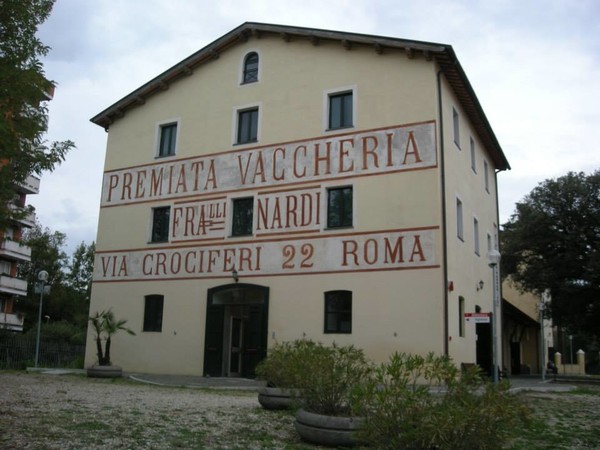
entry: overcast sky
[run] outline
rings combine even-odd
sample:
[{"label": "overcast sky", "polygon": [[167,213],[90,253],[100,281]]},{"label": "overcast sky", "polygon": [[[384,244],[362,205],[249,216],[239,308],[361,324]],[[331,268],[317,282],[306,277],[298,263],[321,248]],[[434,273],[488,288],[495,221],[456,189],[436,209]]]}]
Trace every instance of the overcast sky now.
[{"label": "overcast sky", "polygon": [[46,76],[58,84],[55,97],[50,103],[49,141],[71,139],[78,145],[55,172],[43,174],[39,195],[29,197],[43,226],[67,234],[69,255],[80,242],[91,243],[96,237],[102,176],[107,136],[103,129],[89,122],[90,118],[178,62],[246,21],[293,25],[452,44],[513,169],[499,175],[500,203],[500,223],[506,222],[514,210],[514,205],[541,181],[573,171],[589,172],[600,167],[600,146],[597,134],[600,130],[600,1],[594,0],[447,0],[326,0],[254,0],[250,2],[225,0],[58,0],[48,21],[41,26],[38,37],[53,49],[44,60]]}]

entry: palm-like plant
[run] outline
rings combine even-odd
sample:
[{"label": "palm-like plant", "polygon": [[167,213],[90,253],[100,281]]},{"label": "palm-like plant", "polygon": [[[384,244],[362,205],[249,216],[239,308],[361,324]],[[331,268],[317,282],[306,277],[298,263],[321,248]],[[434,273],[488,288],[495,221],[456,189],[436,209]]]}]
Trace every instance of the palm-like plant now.
[{"label": "palm-like plant", "polygon": [[[131,335],[136,335],[133,331],[125,326],[127,321],[123,319],[119,320],[116,319],[111,309],[107,311],[97,312],[89,318],[89,320],[96,334],[96,342],[98,361],[98,365],[103,366],[110,366],[111,364],[110,356],[111,342],[111,336],[120,331],[124,331]],[[102,347],[102,342],[103,338],[106,342],[104,349]]]}]

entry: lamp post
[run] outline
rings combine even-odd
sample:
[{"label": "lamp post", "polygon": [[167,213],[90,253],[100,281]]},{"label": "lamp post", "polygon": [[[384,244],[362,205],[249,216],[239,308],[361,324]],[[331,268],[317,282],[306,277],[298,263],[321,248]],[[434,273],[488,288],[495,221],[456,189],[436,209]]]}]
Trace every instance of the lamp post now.
[{"label": "lamp post", "polygon": [[493,295],[492,316],[491,320],[492,328],[492,365],[493,379],[494,383],[498,383],[499,379],[498,364],[498,353],[497,330],[497,318],[499,290],[499,284],[498,267],[501,257],[499,251],[492,249],[488,254],[488,266],[492,269],[493,279]]},{"label": "lamp post", "polygon": [[573,335],[569,335],[570,347],[570,363],[572,364],[574,363],[573,348]]},{"label": "lamp post", "polygon": [[546,355],[545,336],[545,331],[543,319],[543,313],[545,309],[545,304],[543,298],[538,305],[539,318],[540,328],[540,365],[542,380],[544,383],[545,379],[545,359]]},{"label": "lamp post", "polygon": [[36,369],[38,367],[38,363],[40,340],[40,335],[42,316],[43,295],[44,291],[45,283],[47,280],[49,275],[47,271],[42,270],[38,273],[37,277],[39,281],[40,289],[40,299],[38,315],[38,322],[36,342],[35,365]]}]

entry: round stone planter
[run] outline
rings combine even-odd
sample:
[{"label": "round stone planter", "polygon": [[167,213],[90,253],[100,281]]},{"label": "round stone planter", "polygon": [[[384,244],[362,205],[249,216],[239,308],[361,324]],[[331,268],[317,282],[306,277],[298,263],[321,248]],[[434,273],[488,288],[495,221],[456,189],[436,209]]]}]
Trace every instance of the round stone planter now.
[{"label": "round stone planter", "polygon": [[315,444],[336,447],[351,447],[361,444],[356,435],[364,424],[364,419],[359,417],[343,417],[327,416],[308,412],[300,408],[296,414],[294,426],[302,439],[308,442]]},{"label": "round stone planter", "polygon": [[259,402],[264,409],[271,410],[291,409],[293,406],[294,400],[298,398],[300,394],[298,390],[292,389],[269,387],[264,387],[259,390],[258,397]]},{"label": "round stone planter", "polygon": [[87,376],[95,378],[115,378],[122,377],[123,372],[121,367],[113,365],[107,366],[95,365],[87,368]]}]

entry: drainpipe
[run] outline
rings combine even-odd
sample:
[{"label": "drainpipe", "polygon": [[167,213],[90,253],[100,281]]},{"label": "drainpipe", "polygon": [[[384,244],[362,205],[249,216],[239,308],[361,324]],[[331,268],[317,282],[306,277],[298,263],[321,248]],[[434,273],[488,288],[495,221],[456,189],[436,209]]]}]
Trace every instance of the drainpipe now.
[{"label": "drainpipe", "polygon": [[[500,264],[497,268],[498,286],[498,315],[499,323],[497,320],[498,328],[498,333],[500,344],[498,359],[499,365],[499,369],[504,367],[504,342],[503,325],[502,288],[502,282]],[[495,193],[496,199],[496,215],[498,239],[497,245],[500,253],[502,254],[502,250],[500,240],[500,223],[499,210],[498,181],[497,174],[503,170],[495,170],[494,172]],[[546,368],[542,368],[543,371]]]},{"label": "drainpipe", "polygon": [[444,335],[444,355],[449,357],[449,344],[448,305],[448,274],[447,241],[447,219],[446,196],[445,161],[444,153],[443,112],[441,81],[442,69],[437,72],[438,109],[439,134],[440,164],[442,211],[442,243],[443,289],[443,293]]}]

